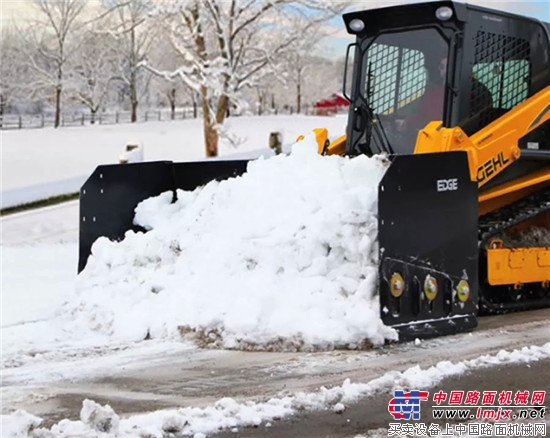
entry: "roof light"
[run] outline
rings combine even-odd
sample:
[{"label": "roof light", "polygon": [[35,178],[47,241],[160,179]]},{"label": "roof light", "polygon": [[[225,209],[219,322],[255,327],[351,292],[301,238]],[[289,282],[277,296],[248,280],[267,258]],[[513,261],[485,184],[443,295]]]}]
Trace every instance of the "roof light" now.
[{"label": "roof light", "polygon": [[352,19],[349,23],[349,28],[354,32],[360,32],[365,29],[365,24],[362,19],[354,18],[356,19]]},{"label": "roof light", "polygon": [[447,6],[442,6],[437,9],[435,14],[437,18],[441,21],[446,21],[450,19],[453,15],[453,9]]}]

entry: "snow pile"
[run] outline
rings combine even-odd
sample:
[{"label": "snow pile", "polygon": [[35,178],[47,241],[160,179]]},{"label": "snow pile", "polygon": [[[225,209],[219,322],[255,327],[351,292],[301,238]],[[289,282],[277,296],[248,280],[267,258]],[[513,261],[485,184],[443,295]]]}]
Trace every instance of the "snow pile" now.
[{"label": "snow pile", "polygon": [[356,348],[365,342],[380,343],[397,335],[380,322],[377,293],[377,187],[388,163],[381,158],[320,157],[315,151],[316,145],[312,137],[296,144],[291,155],[250,162],[246,175],[223,182],[213,182],[192,192],[178,192],[178,202],[171,203],[172,193],[167,193],[144,201],[136,209],[136,222],[150,230],[147,234],[128,232],[122,242],[115,243],[103,238],[96,241],[86,268],[77,279],[77,296],[65,308],[79,327],[87,327],[118,340],[135,341],[152,338],[188,337],[202,345],[254,349],[309,349],[343,347]]},{"label": "snow pile", "polygon": [[19,438],[28,437],[30,433],[42,423],[42,419],[21,410],[18,410],[9,415],[0,415],[1,436],[7,438]]},{"label": "snow pile", "polygon": [[80,415],[80,419],[83,424],[98,432],[117,434],[119,427],[119,417],[109,405],[102,406],[90,400],[86,399],[83,402],[83,406]]}]

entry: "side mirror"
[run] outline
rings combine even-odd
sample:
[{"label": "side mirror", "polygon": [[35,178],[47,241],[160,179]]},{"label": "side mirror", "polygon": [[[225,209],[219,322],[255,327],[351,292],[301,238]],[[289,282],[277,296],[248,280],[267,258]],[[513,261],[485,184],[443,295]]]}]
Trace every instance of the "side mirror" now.
[{"label": "side mirror", "polygon": [[[347,46],[344,75],[343,82],[343,94],[346,99],[351,102],[353,94],[353,75],[352,75],[355,64],[355,57],[356,53],[357,43],[352,43]],[[354,49],[352,53],[352,48]],[[350,74],[347,72],[350,71]]]}]

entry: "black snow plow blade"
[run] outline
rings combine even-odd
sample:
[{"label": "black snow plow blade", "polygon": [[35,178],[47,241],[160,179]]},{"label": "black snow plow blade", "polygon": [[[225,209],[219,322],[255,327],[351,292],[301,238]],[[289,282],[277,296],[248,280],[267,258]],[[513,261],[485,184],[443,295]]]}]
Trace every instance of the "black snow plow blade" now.
[{"label": "black snow plow blade", "polygon": [[[378,204],[379,224],[379,273],[381,318],[385,325],[393,327],[399,332],[399,340],[403,341],[468,331],[477,326],[478,278],[478,217],[477,184],[470,180],[466,154],[462,152],[395,156],[380,184]],[[246,171],[248,160],[235,161],[211,161],[180,163],[166,162],[149,162],[133,164],[99,166],[82,187],[80,205],[79,273],[85,268],[93,244],[97,238],[103,236],[115,241],[121,241],[128,230],[145,231],[133,223],[135,208],[139,202],[167,191],[173,191],[175,201],[176,189],[192,190],[213,180],[221,180],[240,175]]]},{"label": "black snow plow blade", "polygon": [[79,241],[79,252],[78,273],[85,268],[93,244],[97,238],[103,236],[115,241],[121,241],[128,230],[143,231],[141,227],[134,225],[133,221],[135,208],[139,202],[167,191],[173,191],[175,196],[175,189],[192,190],[213,180],[222,180],[243,174],[246,170],[248,160],[223,161],[210,161],[175,163],[169,161],[107,165],[98,166],[82,187],[80,192]]},{"label": "black snow plow blade", "polygon": [[385,325],[394,327],[399,333],[399,341],[404,341],[468,331],[477,326],[478,279],[478,217],[477,184],[471,181],[466,154],[461,152],[395,156],[379,187],[379,270],[381,317]]}]

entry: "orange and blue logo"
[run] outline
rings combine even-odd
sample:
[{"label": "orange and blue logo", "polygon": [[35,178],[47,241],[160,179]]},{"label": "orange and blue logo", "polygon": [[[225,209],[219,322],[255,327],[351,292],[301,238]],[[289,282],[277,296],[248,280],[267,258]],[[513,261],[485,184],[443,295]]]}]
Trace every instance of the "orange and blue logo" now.
[{"label": "orange and blue logo", "polygon": [[388,410],[395,420],[420,420],[420,401],[428,401],[429,395],[428,391],[413,390],[408,392],[401,390],[394,390],[394,398],[392,398],[388,404]]}]

